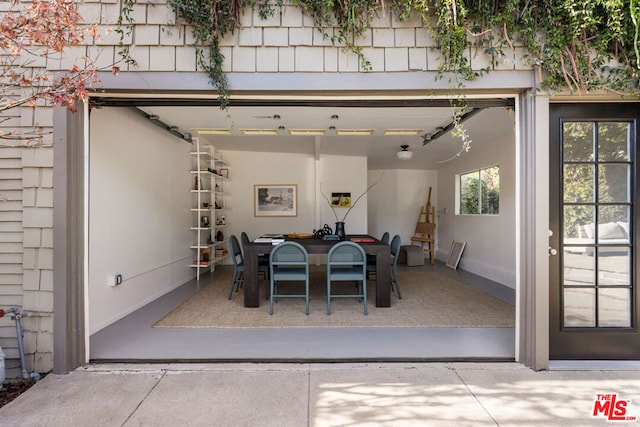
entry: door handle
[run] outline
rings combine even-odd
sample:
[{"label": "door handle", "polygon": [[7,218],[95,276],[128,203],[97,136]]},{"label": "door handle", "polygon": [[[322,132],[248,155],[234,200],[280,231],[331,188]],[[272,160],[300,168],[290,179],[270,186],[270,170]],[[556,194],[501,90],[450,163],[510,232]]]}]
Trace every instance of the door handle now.
[{"label": "door handle", "polygon": [[550,256],[554,256],[558,253],[556,249],[550,246],[548,248],[548,255]]}]

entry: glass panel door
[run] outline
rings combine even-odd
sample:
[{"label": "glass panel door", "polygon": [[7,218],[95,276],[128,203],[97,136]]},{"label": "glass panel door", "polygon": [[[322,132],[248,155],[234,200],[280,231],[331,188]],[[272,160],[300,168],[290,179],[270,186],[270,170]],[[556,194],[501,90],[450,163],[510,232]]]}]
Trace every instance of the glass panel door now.
[{"label": "glass panel door", "polygon": [[640,340],[637,334],[637,306],[635,249],[635,193],[636,183],[635,160],[636,138],[636,116],[630,116],[625,108],[624,116],[618,116],[620,108],[611,108],[611,104],[602,104],[597,108],[590,104],[552,107],[551,130],[550,222],[553,235],[549,245],[559,248],[558,254],[550,259],[551,308],[550,319],[550,353],[553,358],[583,359],[592,358],[639,358],[640,344],[625,344],[633,335],[636,342]]}]

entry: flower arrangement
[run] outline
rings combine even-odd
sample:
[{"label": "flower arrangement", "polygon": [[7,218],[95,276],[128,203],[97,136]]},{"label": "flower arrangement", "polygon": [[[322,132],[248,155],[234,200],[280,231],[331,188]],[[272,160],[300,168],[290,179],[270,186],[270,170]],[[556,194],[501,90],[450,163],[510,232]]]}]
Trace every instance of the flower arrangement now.
[{"label": "flower arrangement", "polygon": [[338,222],[344,223],[348,215],[352,209],[356,206],[358,202],[362,197],[368,193],[368,191],[381,181],[384,174],[383,172],[378,179],[372,184],[359,196],[358,196],[345,213],[341,220],[339,220],[335,209],[333,205],[329,199],[322,190],[322,185],[320,188],[321,195],[322,195],[329,205],[334,215],[337,223]]}]

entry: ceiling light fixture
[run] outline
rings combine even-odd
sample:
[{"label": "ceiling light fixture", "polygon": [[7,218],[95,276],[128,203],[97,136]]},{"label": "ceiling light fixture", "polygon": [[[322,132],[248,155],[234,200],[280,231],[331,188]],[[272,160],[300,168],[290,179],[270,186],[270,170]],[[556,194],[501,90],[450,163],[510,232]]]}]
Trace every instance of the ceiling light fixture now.
[{"label": "ceiling light fixture", "polygon": [[196,134],[203,135],[230,135],[232,130],[228,129],[216,128],[217,129],[211,128],[194,128],[196,129],[192,129]]},{"label": "ceiling light fixture", "polygon": [[397,155],[398,159],[403,160],[409,160],[413,157],[413,152],[408,150],[409,145],[401,145],[402,150],[397,152]]},{"label": "ceiling light fixture", "polygon": [[325,131],[321,129],[290,129],[289,131],[290,135],[303,136],[321,136],[325,135]]},{"label": "ceiling light fixture", "polygon": [[418,135],[424,131],[421,129],[389,129],[384,132],[384,135],[389,136],[407,136]]},{"label": "ceiling light fixture", "polygon": [[245,135],[278,135],[278,130],[274,129],[242,129],[241,132]]},{"label": "ceiling light fixture", "polygon": [[337,135],[339,135],[346,136],[344,135],[353,136],[366,136],[374,134],[374,130],[370,129],[341,129],[337,130]]}]

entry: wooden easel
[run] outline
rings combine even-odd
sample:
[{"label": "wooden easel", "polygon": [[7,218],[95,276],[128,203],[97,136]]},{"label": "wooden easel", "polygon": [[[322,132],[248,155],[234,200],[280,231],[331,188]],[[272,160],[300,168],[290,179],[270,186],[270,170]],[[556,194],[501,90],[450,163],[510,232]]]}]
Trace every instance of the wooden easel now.
[{"label": "wooden easel", "polygon": [[424,252],[428,252],[429,254],[431,264],[434,264],[435,250],[435,207],[431,206],[431,194],[432,188],[429,186],[428,197],[426,206],[422,207],[421,208],[415,230],[413,235],[410,239],[412,243],[419,243]]}]

